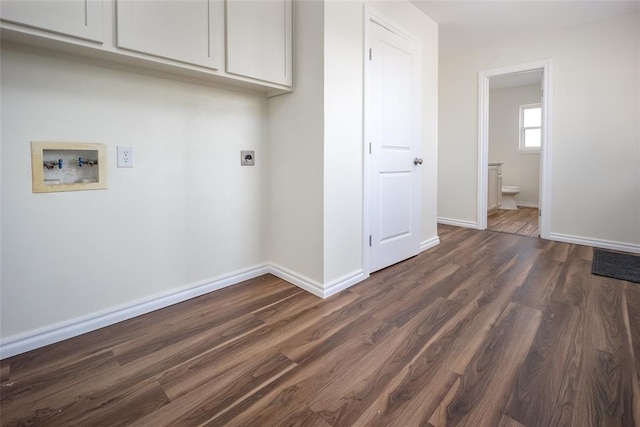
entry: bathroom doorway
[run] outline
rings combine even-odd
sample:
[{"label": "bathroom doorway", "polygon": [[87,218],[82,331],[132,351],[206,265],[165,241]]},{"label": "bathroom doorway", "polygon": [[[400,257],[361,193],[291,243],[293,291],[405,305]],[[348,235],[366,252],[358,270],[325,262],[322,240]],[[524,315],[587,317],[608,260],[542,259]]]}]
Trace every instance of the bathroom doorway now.
[{"label": "bathroom doorway", "polygon": [[488,230],[534,237],[539,237],[538,215],[539,210],[540,155],[542,122],[541,103],[542,69],[497,76],[489,78],[489,98],[488,197],[487,226]]},{"label": "bathroom doorway", "polygon": [[550,154],[551,132],[550,118],[551,78],[551,60],[536,62],[479,73],[479,141],[478,164],[478,228],[544,238],[548,238],[550,205]]}]

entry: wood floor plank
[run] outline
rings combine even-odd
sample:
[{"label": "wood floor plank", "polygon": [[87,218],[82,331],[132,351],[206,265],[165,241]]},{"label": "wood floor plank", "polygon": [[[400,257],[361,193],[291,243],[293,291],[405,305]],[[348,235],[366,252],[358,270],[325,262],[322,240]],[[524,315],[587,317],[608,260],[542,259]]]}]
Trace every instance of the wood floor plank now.
[{"label": "wood floor plank", "polygon": [[[274,276],[266,275],[80,336],[0,361],[0,426],[29,425],[95,425],[328,426],[498,426],[507,427],[570,426],[575,427],[640,425],[640,285],[590,274],[594,248],[501,232],[485,231],[439,225],[440,244],[408,260],[372,274],[370,278],[323,301]],[[516,211],[500,211],[488,217],[493,226],[523,234],[537,233],[537,209],[521,208]]]},{"label": "wood floor plank", "polygon": [[309,407],[320,415],[330,424],[351,425],[380,394],[386,386],[402,369],[406,365],[411,363],[437,331],[445,324],[447,320],[458,312],[462,306],[445,299],[440,298],[402,327],[375,353],[371,353],[362,358],[356,367],[343,375],[335,381],[335,387],[341,388],[341,393],[344,397],[336,400],[333,389],[326,389],[313,398],[309,403]]},{"label": "wood floor plank", "polygon": [[629,347],[635,366],[635,376],[632,375],[634,381],[632,382],[633,390],[633,398],[634,418],[636,422],[640,422],[640,286],[632,283],[626,282],[623,297],[623,312],[629,343]]},{"label": "wood floor plank", "polygon": [[439,298],[443,298],[450,294],[457,286],[456,279],[448,280],[460,267],[448,264],[443,267],[423,281],[415,283],[413,287],[402,294],[398,299],[388,302],[384,307],[380,307],[373,316],[396,326],[401,327],[421,312],[435,300]]},{"label": "wood floor plank", "polygon": [[224,411],[233,407],[234,403],[241,400],[247,395],[257,392],[298,365],[280,353],[272,353],[258,363],[254,362],[237,367],[183,395],[144,417],[137,420],[132,426],[143,426],[167,424],[198,425],[211,420]]},{"label": "wood floor plank", "polygon": [[253,333],[247,335],[227,346],[223,346],[202,354],[197,357],[163,372],[159,379],[170,398],[174,399],[207,382],[218,376],[222,373],[251,359],[261,359],[271,352],[272,346],[276,347],[302,329],[313,324],[323,317],[330,314],[351,302],[357,297],[353,295],[345,294],[336,297],[326,304],[309,306],[307,310],[273,324],[264,326]]},{"label": "wood floor plank", "polygon": [[626,330],[622,306],[622,295],[624,282],[599,276],[590,275],[584,334],[585,349],[582,359],[583,369],[589,373],[579,378],[578,393],[576,400],[579,404],[574,412],[574,424],[588,426],[615,425],[634,425],[634,386],[632,382],[633,376],[623,374],[623,372],[633,372],[635,367]]},{"label": "wood floor plank", "polygon": [[[112,372],[119,367],[112,352],[103,352],[90,359],[83,358],[76,362],[50,370],[38,370],[27,376],[23,375],[2,385],[1,401],[3,413],[29,413],[28,419],[34,421],[38,418],[32,414],[52,413],[61,410],[64,406],[64,400],[75,401],[77,394],[90,393],[95,390],[94,382],[99,380],[100,376],[105,370]],[[60,378],[65,378],[65,381],[60,381]]]},{"label": "wood floor plank", "polygon": [[536,258],[537,257],[529,252],[521,257],[526,259],[517,263],[519,255],[513,258],[510,263],[512,267],[507,270],[493,282],[487,283],[477,301],[478,306],[468,327],[463,330],[457,338],[458,346],[461,350],[456,354],[451,355],[449,362],[450,369],[457,373],[462,375],[475,354],[484,345],[484,341],[493,325],[501,314],[507,307],[516,290],[524,281]]},{"label": "wood floor plank", "polygon": [[[588,286],[591,266],[591,263],[580,259],[571,259],[563,263],[563,264],[554,289],[550,298],[552,301],[563,302],[580,308],[586,311],[587,298],[589,290]],[[553,260],[553,256],[549,256],[545,251],[545,256]]]},{"label": "wood floor plank", "polygon": [[457,394],[460,387],[461,381],[459,377],[453,384],[438,406],[433,412],[429,420],[429,424],[434,427],[439,427],[448,425],[448,407],[454,399]]},{"label": "wood floor plank", "polygon": [[[527,355],[541,319],[540,311],[525,307],[510,304],[506,311],[498,322],[492,329],[487,339],[487,344],[474,357],[461,377],[461,384],[446,410],[447,415],[445,424],[449,426],[462,425],[495,425],[499,423],[508,401],[514,374]],[[476,405],[481,399],[484,405]]]},{"label": "wood floor plank", "polygon": [[563,266],[562,262],[554,261],[542,255],[532,268],[521,286],[516,291],[513,298],[513,302],[533,308],[539,309],[543,311],[547,306],[557,283],[557,279]]},{"label": "wood floor plank", "polygon": [[519,207],[517,210],[497,210],[488,215],[487,230],[507,233],[511,233],[526,236],[536,237],[539,235],[538,226],[538,208]]},{"label": "wood floor plank", "polygon": [[304,405],[302,409],[293,411],[284,418],[279,424],[280,425],[290,427],[331,427],[324,419]]},{"label": "wood floor plank", "polygon": [[211,425],[257,425],[278,424],[296,410],[301,401],[306,405],[310,398],[330,384],[344,373],[352,369],[365,355],[376,351],[383,342],[398,329],[371,317],[365,317],[360,332],[347,341],[335,346],[334,350],[305,361],[298,369],[292,371],[278,380],[269,390],[265,390],[261,395],[255,394],[240,402],[236,410],[227,412],[212,421]]},{"label": "wood floor plank", "polygon": [[518,422],[512,419],[507,416],[503,416],[498,427],[526,427],[525,425]]},{"label": "wood floor plank", "polygon": [[4,361],[0,361],[0,383],[3,383],[9,381],[10,377],[10,365],[9,363]]},{"label": "wood floor plank", "polygon": [[581,370],[582,342],[582,334],[585,326],[584,311],[565,303],[553,302],[547,307],[527,358],[519,369],[506,413],[511,418],[524,424],[533,426],[542,425],[547,426],[566,425],[570,424],[574,411],[576,395],[576,383]]}]

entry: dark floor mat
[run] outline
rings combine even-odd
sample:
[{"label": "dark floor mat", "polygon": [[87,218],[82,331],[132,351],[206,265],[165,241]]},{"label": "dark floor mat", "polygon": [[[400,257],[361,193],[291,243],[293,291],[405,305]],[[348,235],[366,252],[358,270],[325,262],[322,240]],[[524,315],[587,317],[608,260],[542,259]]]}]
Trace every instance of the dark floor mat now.
[{"label": "dark floor mat", "polygon": [[631,254],[615,252],[599,249],[594,249],[594,254],[592,268],[592,274],[599,275],[632,282],[640,283],[640,256]]}]

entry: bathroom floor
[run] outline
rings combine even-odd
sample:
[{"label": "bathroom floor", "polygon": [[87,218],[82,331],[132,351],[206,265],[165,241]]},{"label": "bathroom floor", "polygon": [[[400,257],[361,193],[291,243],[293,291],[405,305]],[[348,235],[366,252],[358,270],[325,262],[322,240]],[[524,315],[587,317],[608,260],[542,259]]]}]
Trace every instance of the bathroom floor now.
[{"label": "bathroom floor", "polygon": [[516,234],[524,236],[539,237],[538,216],[538,208],[519,207],[518,210],[503,210],[499,209],[493,212],[488,215],[488,230]]}]

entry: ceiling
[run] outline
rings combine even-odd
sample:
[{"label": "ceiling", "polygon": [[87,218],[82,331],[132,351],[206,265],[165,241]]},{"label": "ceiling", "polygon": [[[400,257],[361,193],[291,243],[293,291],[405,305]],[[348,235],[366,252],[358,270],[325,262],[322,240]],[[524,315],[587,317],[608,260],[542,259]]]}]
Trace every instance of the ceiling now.
[{"label": "ceiling", "polygon": [[499,1],[475,0],[410,0],[419,8],[439,24],[440,34],[439,48],[441,55],[449,55],[466,51],[487,48],[503,43],[507,40],[532,38],[539,34],[557,32],[575,26],[612,18],[619,15],[640,11],[640,0],[628,0],[624,1],[612,0],[503,0]]}]

